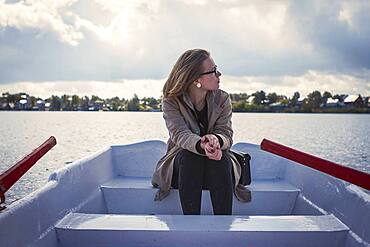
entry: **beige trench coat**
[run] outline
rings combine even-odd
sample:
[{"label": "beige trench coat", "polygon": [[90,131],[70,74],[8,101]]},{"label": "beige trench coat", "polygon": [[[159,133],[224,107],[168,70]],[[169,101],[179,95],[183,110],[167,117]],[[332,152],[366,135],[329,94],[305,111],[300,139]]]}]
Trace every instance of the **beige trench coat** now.
[{"label": "beige trench coat", "polygon": [[[184,93],[181,97],[183,97],[183,103],[176,97],[164,98],[162,102],[163,115],[170,137],[167,143],[167,152],[158,162],[152,178],[152,186],[159,188],[154,200],[161,200],[169,194],[171,187],[174,159],[176,155],[181,149],[185,149],[200,155],[205,155],[199,153],[196,149],[196,143],[201,139],[199,126],[195,118],[190,109],[195,110],[188,94]],[[218,135],[222,138],[223,142],[222,150],[229,150],[233,142],[232,140],[233,134],[231,119],[232,113],[232,108],[230,96],[221,89],[207,92],[206,98],[208,109],[208,133],[213,133]],[[238,183],[241,171],[240,165],[234,155],[229,152],[233,166],[233,171],[235,178],[235,195],[239,201],[248,202],[251,200],[251,192],[246,188]]]}]

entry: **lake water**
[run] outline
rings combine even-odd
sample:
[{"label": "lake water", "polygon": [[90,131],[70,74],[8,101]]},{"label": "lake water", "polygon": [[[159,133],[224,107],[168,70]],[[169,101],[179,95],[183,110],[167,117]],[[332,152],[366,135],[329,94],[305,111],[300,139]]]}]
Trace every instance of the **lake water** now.
[{"label": "lake water", "polygon": [[[91,154],[113,144],[126,144],[144,140],[155,139],[166,141],[168,136],[161,113],[133,112],[0,112],[0,174],[25,156],[51,136],[55,136],[58,144],[50,151],[25,175],[6,194],[8,205],[44,185],[47,181],[49,174],[53,171],[64,166],[68,163]],[[285,114],[263,113],[233,113],[234,143],[241,142],[247,142],[259,144],[263,138],[269,139],[315,155],[320,157],[370,173],[370,115],[348,114]]]}]

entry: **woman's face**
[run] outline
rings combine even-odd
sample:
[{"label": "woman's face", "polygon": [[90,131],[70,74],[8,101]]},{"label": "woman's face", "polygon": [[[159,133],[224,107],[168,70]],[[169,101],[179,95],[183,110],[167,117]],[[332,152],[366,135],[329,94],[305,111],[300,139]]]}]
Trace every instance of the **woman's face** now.
[{"label": "woman's face", "polygon": [[208,91],[213,90],[217,90],[219,87],[221,73],[217,70],[217,65],[216,65],[211,57],[208,57],[203,63],[203,73],[199,79],[197,80],[202,84],[201,88]]}]

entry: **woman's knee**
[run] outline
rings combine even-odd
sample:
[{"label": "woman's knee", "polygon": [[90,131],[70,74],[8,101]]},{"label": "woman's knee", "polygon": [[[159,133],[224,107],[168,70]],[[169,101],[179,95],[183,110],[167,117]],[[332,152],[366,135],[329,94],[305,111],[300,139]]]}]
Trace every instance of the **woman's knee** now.
[{"label": "woman's knee", "polygon": [[219,182],[223,181],[223,183],[229,183],[232,179],[232,163],[231,159],[228,155],[223,152],[223,156],[222,156],[221,160],[215,161],[217,160],[207,160],[207,162],[206,169],[208,174],[209,180],[212,184],[216,184]]},{"label": "woman's knee", "polygon": [[204,161],[204,157],[201,156],[191,152],[187,150],[182,149],[177,155],[175,159],[174,170],[176,172],[178,172],[179,176],[183,178],[185,177],[192,178],[190,177],[202,176],[203,172]]}]

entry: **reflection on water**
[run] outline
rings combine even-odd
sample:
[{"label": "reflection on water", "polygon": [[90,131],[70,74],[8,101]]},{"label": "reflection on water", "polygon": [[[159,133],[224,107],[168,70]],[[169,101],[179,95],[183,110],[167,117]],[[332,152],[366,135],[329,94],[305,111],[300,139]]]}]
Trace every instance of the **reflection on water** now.
[{"label": "reflection on water", "polygon": [[[66,164],[102,149],[113,144],[124,144],[151,139],[167,140],[168,136],[161,113],[127,112],[0,112],[0,173],[4,171],[34,149],[52,135],[56,137],[58,144],[48,153],[6,194],[8,203],[20,198],[33,191],[45,184],[50,173]],[[263,138],[269,139],[341,164],[351,166],[357,169],[370,172],[370,147],[369,143],[370,135],[370,115],[346,114],[288,114],[254,113],[233,113],[234,143],[243,142],[260,143]]]}]

